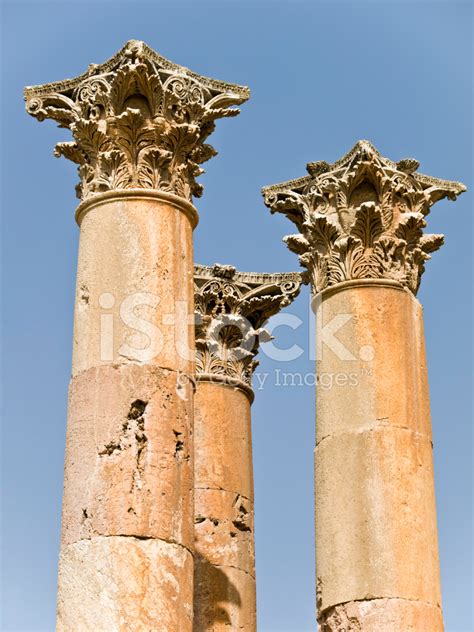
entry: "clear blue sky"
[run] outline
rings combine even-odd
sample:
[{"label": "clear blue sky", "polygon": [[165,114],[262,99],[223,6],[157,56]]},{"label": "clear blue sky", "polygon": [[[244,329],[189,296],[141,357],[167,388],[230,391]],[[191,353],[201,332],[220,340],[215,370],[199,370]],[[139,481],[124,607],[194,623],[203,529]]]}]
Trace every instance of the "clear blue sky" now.
[{"label": "clear blue sky", "polygon": [[[50,122],[39,124],[24,113],[23,86],[59,80],[82,73],[90,62],[104,62],[130,38],[142,39],[164,56],[205,75],[251,86],[252,96],[237,119],[220,121],[212,140],[220,155],[206,165],[204,197],[196,203],[202,219],[195,233],[196,261],[230,263],[244,270],[296,270],[296,259],[280,241],[292,228],[284,216],[271,216],[260,198],[260,186],[304,175],[306,161],[337,159],[360,138],[370,139],[383,154],[396,160],[407,156],[419,159],[422,173],[462,181],[472,188],[472,6],[470,2],[189,2],[3,2],[2,70],[3,322],[3,631],[53,631],[67,395],[70,368],[74,286],[78,233],[74,220],[76,175],[74,164],[52,157],[53,145],[69,136]],[[443,592],[447,632],[472,631],[470,604],[472,600],[472,436],[471,379],[472,197],[469,191],[455,203],[444,201],[435,206],[429,219],[431,231],[446,233],[446,244],[428,264],[419,297],[424,305],[432,407]],[[314,388],[278,388],[270,385],[258,393],[253,407],[259,632],[309,632],[314,629],[313,493]],[[311,372],[306,326],[293,333],[281,331],[280,344],[300,344],[307,352],[284,370]],[[307,321],[307,295],[305,291],[291,310]],[[262,357],[260,370],[274,372],[280,365]]]}]

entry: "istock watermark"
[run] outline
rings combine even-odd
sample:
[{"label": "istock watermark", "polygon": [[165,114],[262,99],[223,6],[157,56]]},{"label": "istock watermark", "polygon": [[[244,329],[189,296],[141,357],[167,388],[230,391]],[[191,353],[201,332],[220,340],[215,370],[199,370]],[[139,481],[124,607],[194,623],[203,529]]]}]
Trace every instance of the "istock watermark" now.
[{"label": "istock watermark", "polygon": [[319,374],[312,372],[290,372],[280,369],[276,369],[272,372],[256,372],[253,377],[254,389],[263,391],[266,386],[273,386],[286,388],[299,387],[312,387],[316,386],[322,390],[329,390],[335,387],[356,387],[359,383],[359,375],[355,372],[348,373],[340,372],[333,373],[327,372],[323,372]]},{"label": "istock watermark", "polygon": [[[286,311],[273,316],[263,328],[255,329],[250,321],[240,313],[214,313],[204,316],[189,312],[189,306],[183,301],[174,302],[172,310],[164,308],[160,296],[147,292],[135,292],[119,300],[111,291],[100,293],[95,308],[93,299],[81,308],[79,319],[96,319],[97,324],[90,323],[94,329],[99,328],[98,355],[103,363],[115,363],[122,357],[139,362],[159,361],[161,355],[172,351],[181,359],[191,362],[195,358],[194,329],[201,337],[200,342],[206,344],[214,356],[226,361],[239,360],[246,356],[259,354],[275,361],[284,363],[293,362],[305,355],[311,360],[320,361],[326,353],[332,354],[340,361],[350,363],[369,363],[375,358],[375,350],[369,342],[354,348],[354,341],[359,337],[351,335],[355,316],[349,312],[330,313],[318,297],[308,301],[307,319],[303,320],[297,314]],[[277,334],[287,327],[301,342],[301,335],[297,335],[302,326],[307,328],[307,349],[295,342],[287,347],[280,347]],[[312,378],[308,375],[293,378],[304,386]],[[350,371],[340,373],[351,376]]]}]

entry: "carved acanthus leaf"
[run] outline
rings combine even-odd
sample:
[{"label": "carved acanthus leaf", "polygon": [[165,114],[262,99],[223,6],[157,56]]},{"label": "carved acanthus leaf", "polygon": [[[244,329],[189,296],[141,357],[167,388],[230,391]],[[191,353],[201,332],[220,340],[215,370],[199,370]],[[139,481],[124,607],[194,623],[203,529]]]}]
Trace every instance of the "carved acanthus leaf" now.
[{"label": "carved acanthus leaf", "polygon": [[196,321],[196,375],[214,375],[236,379],[250,386],[253,372],[258,363],[255,359],[260,343],[272,338],[263,327],[267,320],[281,309],[291,303],[298,294],[302,283],[301,273],[264,274],[237,272],[233,266],[216,264],[211,267],[196,265],[194,278]]},{"label": "carved acanthus leaf", "polygon": [[315,291],[319,292],[327,287],[352,279],[389,279],[397,281],[415,293],[418,289],[425,262],[443,243],[442,235],[424,235],[425,219],[434,203],[442,198],[454,199],[466,189],[463,184],[433,178],[417,173],[418,162],[412,159],[405,159],[396,163],[382,157],[368,141],[360,141],[347,155],[332,165],[324,162],[310,163],[307,168],[310,176],[263,188],[264,201],[271,211],[285,214],[299,229],[301,235],[290,235],[284,239],[290,250],[298,254],[301,265],[308,270]]},{"label": "carved acanthus leaf", "polygon": [[74,135],[75,144],[58,143],[55,154],[72,160],[78,164],[81,183],[78,190],[82,200],[106,190],[133,188],[151,188],[174,193],[189,200],[202,194],[202,188],[194,179],[204,172],[199,165],[215,155],[215,150],[204,142],[213,130],[217,119],[237,115],[240,111],[232,107],[248,100],[249,92],[247,88],[202,77],[161,57],[142,42],[131,40],[110,60],[100,65],[92,65],[86,73],[75,79],[25,89],[26,108],[29,113],[41,121],[48,117],[58,122],[61,127],[69,127]]}]

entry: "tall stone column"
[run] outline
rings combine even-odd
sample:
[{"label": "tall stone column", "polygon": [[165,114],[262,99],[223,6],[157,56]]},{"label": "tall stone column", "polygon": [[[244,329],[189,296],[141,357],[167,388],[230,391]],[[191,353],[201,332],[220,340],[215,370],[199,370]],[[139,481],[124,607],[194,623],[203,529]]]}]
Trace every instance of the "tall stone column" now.
[{"label": "tall stone column", "polygon": [[258,363],[255,359],[261,341],[269,338],[262,326],[268,318],[290,303],[299,293],[302,278],[299,273],[275,274],[238,273],[232,266],[216,265],[212,267],[195,266],[195,299],[198,322],[196,329],[196,372],[197,384],[194,407],[195,415],[195,555],[194,632],[214,632],[232,630],[256,632],[256,601],[254,555],[254,506],[250,407],[253,399],[251,380],[253,372]]},{"label": "tall stone column", "polygon": [[410,159],[394,163],[383,157],[366,141],[361,141],[344,157],[332,165],[325,162],[309,163],[307,177],[263,189],[266,202],[273,212],[284,212],[296,225],[300,233],[285,238],[288,248],[298,254],[312,284],[317,322],[317,424],[315,458],[317,605],[321,632],[356,630],[367,632],[443,631],[442,619],[428,386],[421,305],[415,297],[427,258],[443,244],[443,236],[422,233],[431,205],[444,197],[452,199],[466,189],[459,183],[435,179],[417,173],[418,163]]},{"label": "tall stone column", "polygon": [[72,372],[69,403],[58,596],[57,630],[130,630],[191,631],[193,611],[193,392],[194,388],[193,261],[192,232],[199,217],[190,200],[202,192],[194,178],[203,171],[198,165],[214,155],[213,148],[203,142],[213,129],[215,119],[239,113],[228,107],[247,100],[247,89],[201,77],[162,58],[142,42],[130,41],[110,60],[100,65],[91,65],[86,73],[74,79],[26,89],[27,111],[40,120],[50,118],[72,131],[75,141],[57,144],[55,152],[79,164],[78,208],[76,218],[80,228]]}]

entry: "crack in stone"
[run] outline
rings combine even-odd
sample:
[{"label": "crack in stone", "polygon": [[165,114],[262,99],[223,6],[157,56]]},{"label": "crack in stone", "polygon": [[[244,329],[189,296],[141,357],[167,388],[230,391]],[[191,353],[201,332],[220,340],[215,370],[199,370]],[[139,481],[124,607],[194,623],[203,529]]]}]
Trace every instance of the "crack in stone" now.
[{"label": "crack in stone", "polygon": [[234,490],[230,490],[219,487],[203,486],[195,485],[194,488],[196,490],[211,491],[215,491],[232,494],[236,495],[241,498],[249,502],[251,502],[250,498]]},{"label": "crack in stone", "polygon": [[[345,632],[349,630],[352,632],[362,632],[364,621],[358,616],[351,616],[348,611],[348,607],[352,604],[361,604],[379,601],[411,602],[439,609],[441,605],[432,603],[418,599],[412,599],[404,597],[374,597],[368,596],[365,598],[357,599],[332,605],[319,613],[318,622],[320,626],[320,632]],[[319,594],[322,586],[322,581],[318,578],[318,592]],[[318,600],[318,611],[321,605],[320,600]]]},{"label": "crack in stone", "polygon": [[347,434],[360,434],[374,432],[384,429],[391,429],[404,430],[411,433],[416,436],[429,440],[432,445],[432,442],[430,438],[427,434],[416,431],[406,426],[388,423],[389,418],[385,417],[376,419],[377,422],[383,422],[378,425],[370,426],[358,429],[349,429],[339,432],[335,432],[325,435],[315,443],[317,447],[324,441],[330,438],[335,438]]},{"label": "crack in stone", "polygon": [[95,532],[88,537],[83,537],[66,545],[68,547],[72,547],[81,542],[89,542],[93,540],[111,538],[117,538],[132,539],[146,541],[155,541],[180,547],[188,552],[194,558],[194,551],[184,544],[175,540],[167,540],[163,538],[153,536],[134,534],[125,534],[121,533],[113,534],[102,534]]}]

